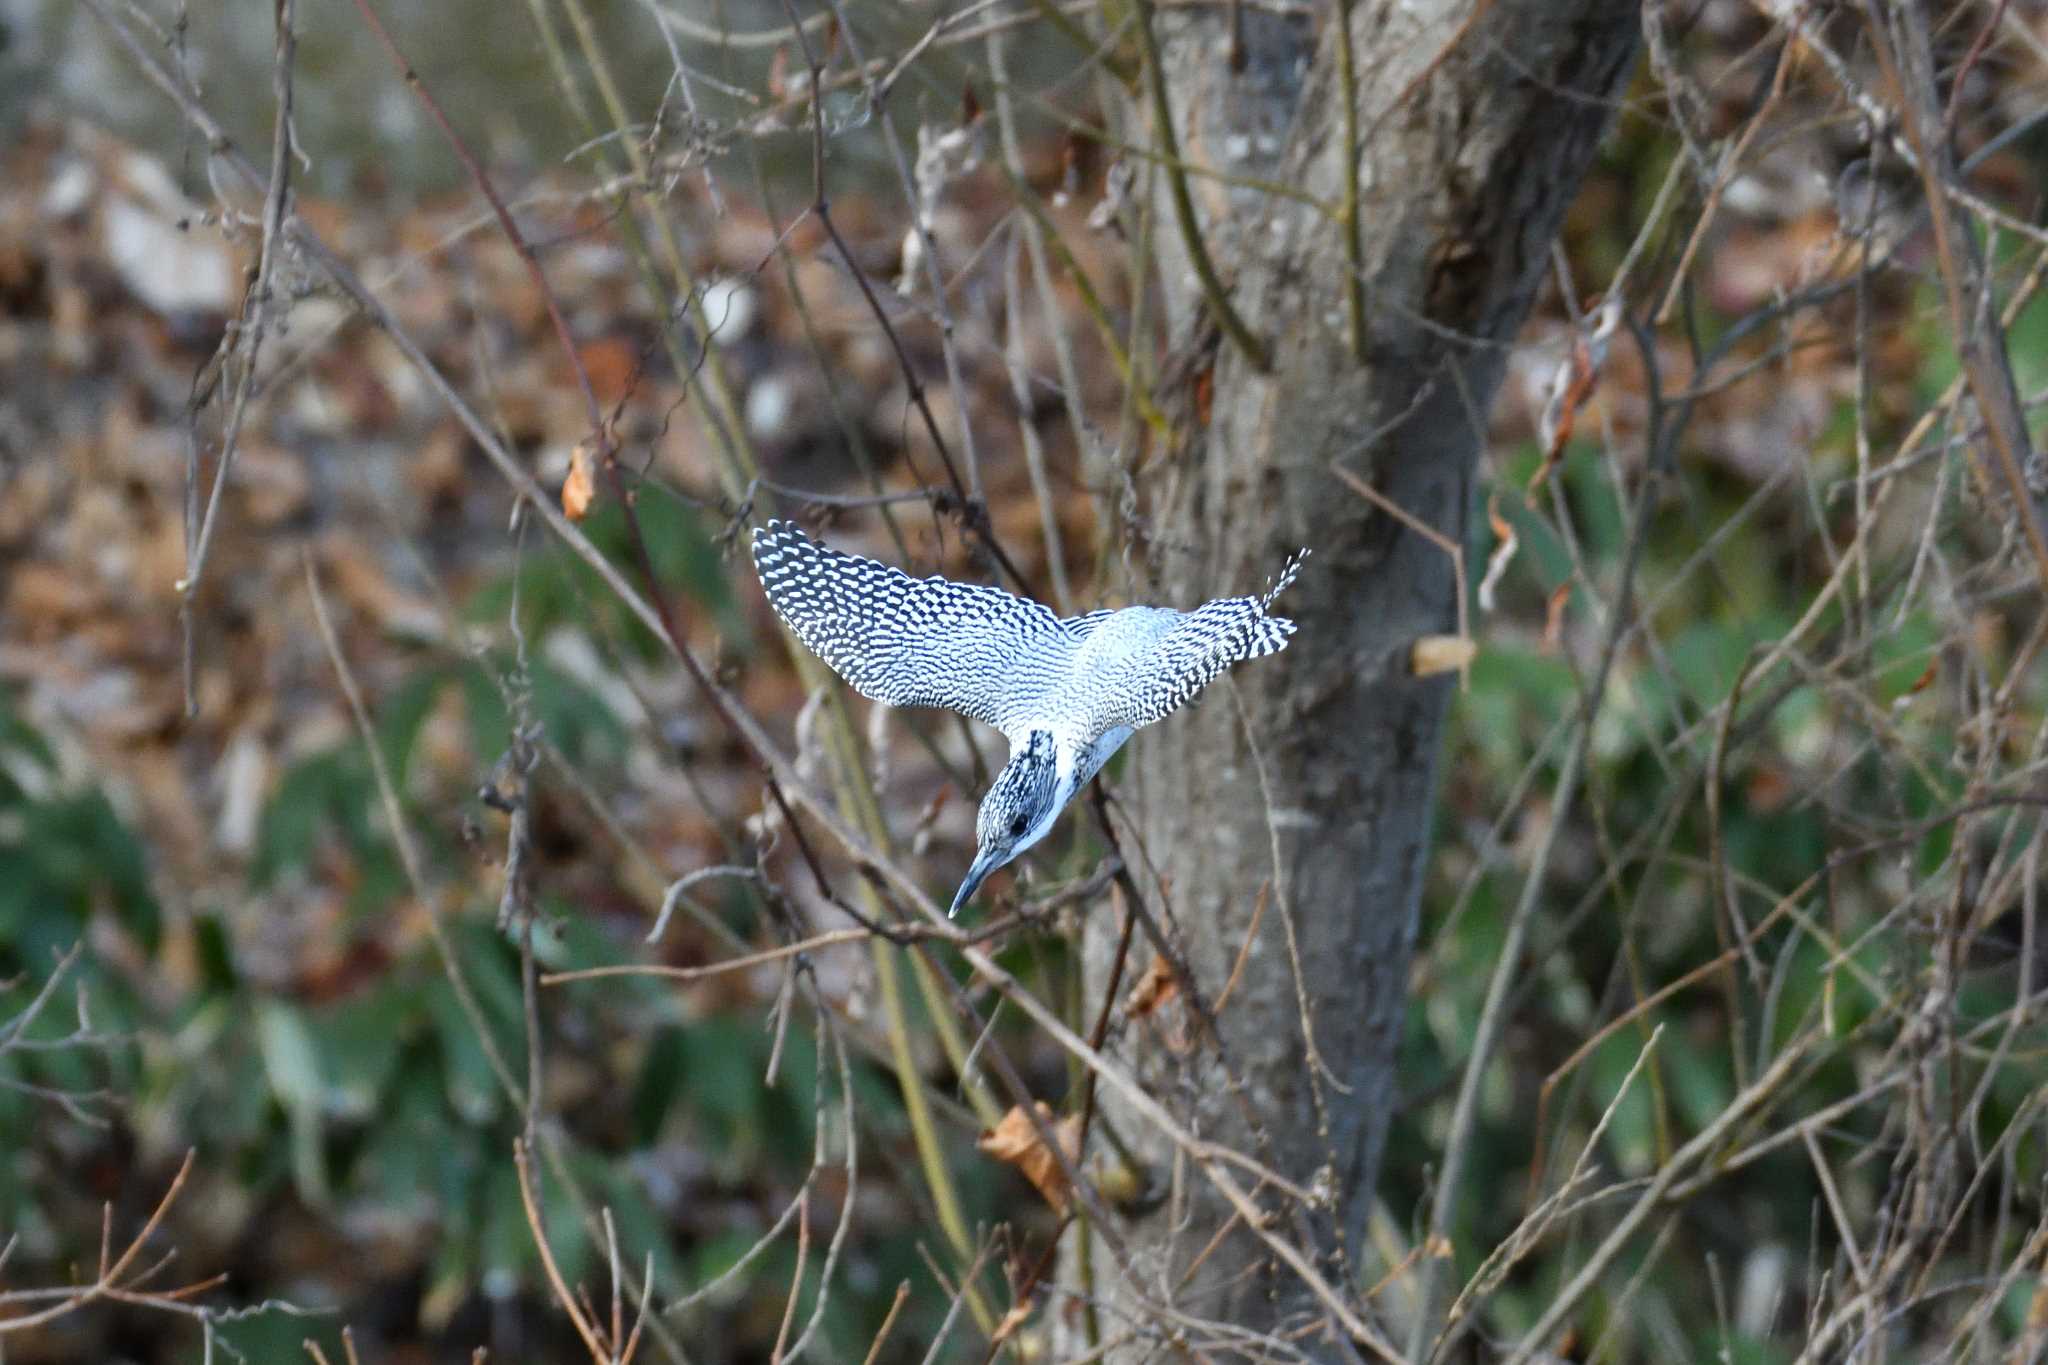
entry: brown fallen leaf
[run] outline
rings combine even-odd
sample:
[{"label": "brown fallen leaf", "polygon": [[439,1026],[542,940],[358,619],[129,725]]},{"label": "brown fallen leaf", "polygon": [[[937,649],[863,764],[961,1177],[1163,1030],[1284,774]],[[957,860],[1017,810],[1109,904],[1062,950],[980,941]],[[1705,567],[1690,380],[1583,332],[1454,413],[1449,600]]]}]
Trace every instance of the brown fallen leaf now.
[{"label": "brown fallen leaf", "polygon": [[[1065,1215],[1071,1195],[1070,1183],[1057,1155],[1046,1147],[1022,1106],[1013,1106],[993,1129],[985,1131],[978,1140],[978,1148],[986,1154],[1017,1167],[1057,1213]],[[1042,1101],[1034,1103],[1041,1120],[1047,1124],[1070,1164],[1079,1160],[1081,1119],[1077,1113],[1054,1121],[1049,1107]]]},{"label": "brown fallen leaf", "polygon": [[1178,982],[1170,966],[1161,955],[1155,954],[1144,974],[1133,987],[1126,1000],[1126,1012],[1130,1018],[1144,1018],[1153,1013],[1176,996],[1179,990]]},{"label": "brown fallen leaf", "polygon": [[579,443],[572,451],[569,472],[564,481],[561,498],[564,513],[570,520],[580,522],[586,515],[595,496],[595,487],[590,454],[586,446]]}]

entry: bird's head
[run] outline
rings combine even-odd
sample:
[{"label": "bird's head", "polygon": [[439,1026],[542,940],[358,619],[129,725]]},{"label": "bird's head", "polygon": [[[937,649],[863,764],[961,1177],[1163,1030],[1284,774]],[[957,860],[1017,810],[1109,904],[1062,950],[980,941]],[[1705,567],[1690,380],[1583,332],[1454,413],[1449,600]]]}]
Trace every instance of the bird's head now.
[{"label": "bird's head", "polygon": [[977,854],[948,912],[956,916],[989,874],[1006,864],[1040,840],[1054,823],[1062,806],[1060,765],[1053,735],[1036,730],[1016,748],[982,800],[977,816]]}]

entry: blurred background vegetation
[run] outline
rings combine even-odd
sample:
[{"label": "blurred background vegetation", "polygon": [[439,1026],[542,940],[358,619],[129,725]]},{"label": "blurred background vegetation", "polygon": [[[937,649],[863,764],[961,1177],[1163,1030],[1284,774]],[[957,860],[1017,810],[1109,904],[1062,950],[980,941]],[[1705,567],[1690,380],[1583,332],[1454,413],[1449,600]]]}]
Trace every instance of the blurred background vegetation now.
[{"label": "blurred background vegetation", "polygon": [[[1044,1266],[1063,1219],[1019,1169],[976,1149],[993,1103],[942,1034],[950,973],[1039,1094],[1073,1113],[1082,1073],[946,949],[923,958],[844,943],[702,975],[542,979],[630,962],[692,971],[851,922],[818,891],[749,754],[607,582],[540,526],[401,351],[296,252],[283,262],[204,576],[190,598],[190,488],[209,489],[237,387],[263,208],[86,8],[11,3],[0,85],[0,1240],[0,1349],[9,1361],[285,1360],[572,1359],[585,1348],[549,1284],[522,1198],[514,1138],[530,1145],[559,1277],[609,1316],[608,1216],[624,1275],[652,1284],[654,1357],[768,1360],[814,1321],[813,1358],[892,1359],[1060,1358]],[[1549,1346],[1574,1360],[2041,1359],[2045,1341],[2040,879],[2043,614],[2023,516],[1990,469],[1923,198],[1815,44],[1885,90],[1853,13],[1805,37],[1732,0],[1660,5],[1662,50],[1637,73],[1510,364],[1463,537],[1477,654],[1455,698],[1373,1247],[1355,1252],[1354,1287],[1398,1328],[1416,1259],[1442,1253],[1482,1290],[1443,1348],[1479,1360],[1527,1332],[1658,1172],[1781,1062],[1769,1099],[1676,1179]],[[535,242],[625,464],[652,569],[691,648],[812,774],[837,733],[775,632],[734,532],[772,499],[865,553],[965,576],[976,562],[921,492],[938,468],[899,361],[813,218],[806,65],[780,11],[536,0],[530,5],[390,7],[393,32]],[[1114,480],[1145,461],[1103,454],[1133,403],[1114,340],[1138,329],[1155,378],[1169,341],[1140,313],[1139,241],[1090,219],[1121,162],[1093,135],[1122,83],[1026,6],[971,8],[894,75],[892,107],[923,148],[975,119],[978,154],[934,172],[926,222],[949,279],[957,390],[923,303],[890,294],[933,405],[974,426],[992,534],[1042,589],[1058,571],[1082,608],[1125,600]],[[306,10],[296,67],[298,206],[551,494],[590,435],[576,380],[531,277],[353,8]],[[2005,1],[1932,7],[1951,133],[1984,213],[1968,218],[2034,443],[2048,383],[2043,217],[2048,6]],[[951,719],[850,703],[883,826],[934,895],[972,853],[972,804],[1001,755]],[[271,140],[272,7],[150,4],[114,13],[259,162]],[[827,96],[833,217],[879,290],[899,277],[910,219],[877,123],[850,77]],[[1424,1244],[1429,1200],[1488,989],[1533,866],[1544,875],[1466,1157],[1476,1186],[1444,1248]],[[1086,1032],[1072,919],[1111,911],[1099,893],[990,943],[992,955]],[[1618,276],[1626,309],[1561,440],[1543,410]],[[1017,308],[1018,176],[1061,243],[1049,307]],[[864,55],[890,71],[946,9],[854,5]],[[1025,901],[1088,879],[1106,850],[1076,817],[1035,857]],[[176,1258],[130,1292],[91,1295],[106,1208],[116,1257],[175,1189],[133,1268]],[[990,24],[1007,36],[1020,142],[1006,158],[988,114]],[[636,574],[633,529],[608,495],[581,526],[610,561]],[[701,417],[708,403],[759,455],[741,498]],[[1830,1336],[1819,1329],[1897,1256],[1905,1276]],[[1578,800],[1553,804],[1578,715],[1591,729]],[[816,27],[829,70],[858,74],[842,40]]]}]

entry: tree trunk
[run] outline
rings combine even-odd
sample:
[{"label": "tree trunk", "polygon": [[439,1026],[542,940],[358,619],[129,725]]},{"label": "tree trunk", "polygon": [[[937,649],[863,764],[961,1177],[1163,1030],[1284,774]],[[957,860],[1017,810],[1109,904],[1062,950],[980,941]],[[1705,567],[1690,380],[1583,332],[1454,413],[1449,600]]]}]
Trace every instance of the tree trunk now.
[{"label": "tree trunk", "polygon": [[[1140,735],[1125,792],[1203,993],[1213,1002],[1246,940],[1264,886],[1274,892],[1221,1021],[1227,1060],[1200,1046],[1181,1057],[1135,1026],[1118,1044],[1145,1082],[1202,1136],[1254,1153],[1298,1184],[1330,1192],[1312,1214],[1262,1191],[1283,1236],[1308,1236],[1330,1281],[1355,1291],[1381,1144],[1399,1095],[1393,1070],[1430,831],[1436,753],[1455,674],[1417,680],[1408,669],[1412,641],[1456,629],[1453,565],[1445,552],[1348,489],[1330,470],[1337,461],[1416,517],[1462,543],[1474,463],[1506,353],[1549,261],[1553,236],[1632,67],[1638,8],[1620,0],[1355,0],[1361,270],[1354,270],[1344,226],[1317,207],[1195,175],[1189,186],[1233,306],[1272,354],[1264,374],[1226,339],[1217,354],[1210,421],[1148,493],[1155,600],[1180,604],[1259,588],[1300,545],[1315,552],[1281,606],[1301,627],[1284,655],[1240,667],[1187,713]],[[1345,202],[1347,135],[1336,10],[1316,32],[1245,6],[1245,66],[1231,71],[1224,6],[1163,10],[1154,17],[1184,162],[1300,186],[1325,205]],[[1260,1333],[1320,1317],[1302,1282],[1239,1223],[1203,1255],[1230,1215],[1203,1177],[1152,1128],[1105,1093],[1104,1113],[1169,1199],[1122,1228],[1147,1298]],[[1160,174],[1152,203],[1168,314],[1178,342],[1197,332],[1204,304]],[[1099,1255],[1092,1285],[1111,1305],[1104,1334],[1146,1317]],[[1302,993],[1327,1078],[1315,1084],[1282,916],[1298,928]],[[1118,926],[1099,920],[1087,945],[1090,983],[1104,990]],[[1345,285],[1363,280],[1363,364],[1355,351]],[[1313,1334],[1296,1345],[1337,1354]],[[1420,1191],[1395,1194],[1397,1216]]]}]

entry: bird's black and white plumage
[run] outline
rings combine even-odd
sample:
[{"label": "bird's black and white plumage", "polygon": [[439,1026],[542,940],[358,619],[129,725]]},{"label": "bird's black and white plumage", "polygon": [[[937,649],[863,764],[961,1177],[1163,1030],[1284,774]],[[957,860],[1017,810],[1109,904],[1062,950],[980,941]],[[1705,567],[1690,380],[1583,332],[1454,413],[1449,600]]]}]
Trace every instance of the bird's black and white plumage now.
[{"label": "bird's black and white plumage", "polygon": [[1280,651],[1296,626],[1269,613],[1274,600],[1294,579],[1308,551],[1289,558],[1276,583],[1261,595],[1212,600],[1192,612],[1137,606],[1061,619],[1044,606],[994,587],[910,575],[872,559],[840,553],[815,541],[791,523],[772,520],[752,533],[756,569],[774,610],[802,642],[865,696],[891,705],[945,707],[995,727],[1007,737],[1012,755],[981,804],[977,822],[978,855],[952,906],[956,914],[984,877],[1042,838],[1067,803],[1137,728],[1161,719],[1184,704],[1234,662]]}]

